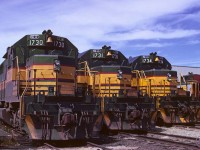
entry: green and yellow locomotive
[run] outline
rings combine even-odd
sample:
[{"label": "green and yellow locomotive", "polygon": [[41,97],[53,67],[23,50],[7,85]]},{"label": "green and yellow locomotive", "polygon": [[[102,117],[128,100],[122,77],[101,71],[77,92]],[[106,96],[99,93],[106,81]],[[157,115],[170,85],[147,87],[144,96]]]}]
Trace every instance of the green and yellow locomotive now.
[{"label": "green and yellow locomotive", "polygon": [[53,35],[52,30],[44,31],[42,34],[33,34],[25,36],[13,45],[7,49],[6,53],[2,58],[6,58],[0,67],[1,88],[0,89],[1,96],[0,103],[1,101],[0,117],[8,123],[26,131],[29,135],[30,139],[35,140],[60,140],[79,139],[92,136],[95,131],[95,120],[99,114],[99,104],[95,103],[86,104],[84,97],[76,97],[76,71],[77,65],[78,49],[66,38]]},{"label": "green and yellow locomotive", "polygon": [[[194,101],[190,95],[180,83],[178,79],[177,71],[172,70],[171,64],[163,57],[157,55],[157,53],[150,53],[150,55],[142,56],[135,57],[130,59],[130,64],[132,69],[133,77],[132,83],[132,87],[138,90],[141,95],[146,95],[153,98],[155,102],[156,106],[156,111],[152,113],[152,121],[156,122],[160,124],[179,124],[193,123],[197,121],[197,117],[195,117],[198,111],[199,104],[199,100]],[[182,75],[180,79],[183,79]]]},{"label": "green and yellow locomotive", "polygon": [[80,54],[81,56],[79,59],[79,69],[77,79],[77,87],[79,91],[85,95],[92,95],[96,97],[124,97],[127,93],[131,86],[130,83],[131,75],[131,71],[129,66],[128,68],[128,61],[124,55],[120,52],[118,51],[112,50],[108,47],[105,46],[101,49],[93,49],[89,50],[82,54]]},{"label": "green and yellow locomotive", "polygon": [[100,99],[101,103],[101,109],[102,115],[99,119],[105,126],[107,129],[114,130],[134,130],[142,127],[146,128],[145,122],[141,123],[144,117],[141,116],[147,115],[148,109],[155,108],[152,102],[149,98],[142,96],[138,97],[138,91],[131,87],[132,76],[131,69],[128,63],[128,59],[119,51],[115,50],[112,50],[110,46],[103,46],[102,49],[91,49],[79,55],[79,69],[77,72],[77,87],[78,95],[87,97],[91,101],[94,99]]},{"label": "green and yellow locomotive", "polygon": [[66,38],[53,35],[52,30],[42,31],[42,34],[31,34],[25,36],[8,48],[3,58],[5,59],[0,66],[0,118],[17,128],[26,131],[32,140],[60,140],[81,139],[89,137],[97,136],[102,129],[119,130],[133,130],[141,128],[146,129],[156,122],[169,124],[180,123],[193,123],[200,119],[200,112],[199,89],[200,78],[196,75],[180,76],[179,82],[177,72],[172,70],[171,64],[163,57],[159,56],[155,53],[145,56],[132,57],[129,61],[120,51],[112,50],[110,46],[104,46],[100,49],[91,49],[78,55],[78,49]]},{"label": "green and yellow locomotive", "polygon": [[[188,74],[183,76],[180,75],[180,83],[179,88],[183,89],[187,94],[189,97],[190,95],[190,100],[189,104],[190,106],[189,110],[191,110],[194,112],[192,113],[194,116],[194,120],[195,122],[199,122],[200,120],[200,75],[198,74],[193,74],[192,72],[188,72]],[[188,110],[184,110],[187,112],[188,112]],[[188,106],[188,103],[187,104]]]}]

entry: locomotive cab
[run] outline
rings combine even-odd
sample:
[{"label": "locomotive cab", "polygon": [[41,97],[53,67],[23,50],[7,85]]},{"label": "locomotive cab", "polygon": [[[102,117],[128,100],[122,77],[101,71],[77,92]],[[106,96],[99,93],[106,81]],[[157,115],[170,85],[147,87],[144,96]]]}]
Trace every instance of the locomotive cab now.
[{"label": "locomotive cab", "polygon": [[[194,111],[190,107],[194,106],[193,101],[192,103],[192,98],[187,90],[186,91],[187,87],[182,86],[181,83],[183,78],[182,76],[179,82],[177,76],[178,78],[177,72],[172,70],[171,64],[163,57],[157,55],[157,53],[150,53],[150,55],[140,56],[130,59],[130,63],[132,68],[133,75],[132,86],[140,90],[143,95],[147,94],[148,96],[153,98],[155,102],[156,110],[153,116],[153,120],[157,120],[160,125],[160,120],[162,120],[162,124],[179,124],[183,123],[185,124],[190,123],[194,123],[196,119],[193,117]],[[192,92],[197,96],[197,93]],[[190,83],[187,81],[186,85]],[[157,113],[158,118],[155,117]],[[197,85],[196,88],[197,90]]]},{"label": "locomotive cab", "polygon": [[158,57],[156,53],[151,53],[150,55],[144,56],[140,56],[130,59],[130,62],[133,74],[132,86],[138,90],[140,90],[143,95],[147,94],[149,97],[161,96],[161,97],[169,95],[176,95],[177,75],[176,71],[171,70],[171,64],[163,57],[159,56]]},{"label": "locomotive cab", "polygon": [[1,64],[0,71],[0,76],[2,80],[1,85],[1,101],[3,105],[0,111],[0,117],[9,124],[19,128],[25,130],[32,140],[59,140],[82,139],[93,135],[94,132],[98,132],[94,124],[99,114],[99,103],[86,104],[84,98],[77,97],[75,94],[76,84],[75,74],[77,66],[78,49],[66,38],[54,35],[50,30],[44,32],[41,34],[31,34],[25,36],[14,44],[14,45],[7,49],[7,53],[4,55],[5,61]]},{"label": "locomotive cab", "polygon": [[81,91],[85,91],[86,92],[81,92],[79,93],[87,94],[91,95],[95,97],[113,97],[126,96],[127,92],[130,88],[131,71],[126,58],[121,54],[121,52],[115,50],[111,50],[110,47],[105,46],[101,48],[103,49],[91,49],[80,55],[79,60],[79,69],[77,72],[77,85],[79,90]]}]

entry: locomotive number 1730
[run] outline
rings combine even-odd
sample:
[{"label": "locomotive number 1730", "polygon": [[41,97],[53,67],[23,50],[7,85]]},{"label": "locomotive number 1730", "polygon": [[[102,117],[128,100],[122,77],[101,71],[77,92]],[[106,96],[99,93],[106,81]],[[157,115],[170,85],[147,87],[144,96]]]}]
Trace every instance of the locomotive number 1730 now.
[{"label": "locomotive number 1730", "polygon": [[[30,39],[29,42],[29,46],[44,46],[44,41],[43,40],[35,39]],[[57,41],[53,41],[53,46],[61,48],[64,48],[65,47],[65,43],[63,41],[59,41],[55,40]]]},{"label": "locomotive number 1730", "polygon": [[35,39],[30,39],[29,44],[31,46],[40,46],[44,45],[44,41],[43,40]]},{"label": "locomotive number 1730", "polygon": [[54,42],[53,40],[53,46],[61,48],[64,48],[65,46],[65,45],[64,41],[59,41],[55,40]]}]

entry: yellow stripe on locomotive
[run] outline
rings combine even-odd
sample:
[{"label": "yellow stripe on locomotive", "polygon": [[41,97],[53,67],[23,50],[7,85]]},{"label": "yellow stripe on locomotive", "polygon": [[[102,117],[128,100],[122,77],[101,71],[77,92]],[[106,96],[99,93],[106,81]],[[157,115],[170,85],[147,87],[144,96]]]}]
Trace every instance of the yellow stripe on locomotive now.
[{"label": "yellow stripe on locomotive", "polygon": [[[50,65],[34,65],[28,68],[28,77],[29,83],[28,81],[29,92],[27,92],[27,94],[34,95],[34,89],[36,95],[40,93],[38,92],[42,92],[46,95],[56,95],[56,90],[59,95],[74,95],[75,93],[75,82],[74,78],[75,74],[75,67],[66,66],[62,66],[61,64],[61,70],[58,74],[54,71],[54,67],[51,63]],[[35,85],[35,90],[34,88]],[[57,81],[57,85],[56,83]]]},{"label": "yellow stripe on locomotive", "polygon": [[[162,70],[156,71],[157,70],[146,71],[142,71],[134,70],[133,73],[132,84],[131,84],[133,88],[134,88],[141,92],[139,93],[142,95],[148,94],[150,96],[160,96],[175,95],[176,93],[177,80],[176,73],[172,71],[164,70],[160,71]],[[169,72],[175,73],[175,76],[169,78],[167,75],[169,75]],[[162,72],[162,75],[157,76],[156,74],[158,71],[161,75]],[[147,74],[151,74],[150,76]]]}]

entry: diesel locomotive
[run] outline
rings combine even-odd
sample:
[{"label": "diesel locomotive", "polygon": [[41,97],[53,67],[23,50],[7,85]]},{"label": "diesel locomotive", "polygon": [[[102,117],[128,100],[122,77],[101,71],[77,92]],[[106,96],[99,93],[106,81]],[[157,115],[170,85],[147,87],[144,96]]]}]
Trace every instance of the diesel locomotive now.
[{"label": "diesel locomotive", "polygon": [[129,65],[128,60],[120,51],[111,49],[111,47],[106,45],[99,49],[91,49],[80,54],[78,61],[79,64],[77,72],[77,87],[78,95],[87,97],[89,101],[93,101],[93,99],[100,99],[101,103],[101,110],[102,114],[101,119],[104,127],[110,130],[137,130],[141,128],[146,129],[148,123],[151,124],[146,120],[150,119],[149,110],[154,109],[154,104],[151,98],[141,95],[139,95],[137,90],[131,85],[132,81],[132,75],[131,68]]},{"label": "diesel locomotive", "polygon": [[94,103],[87,103],[84,97],[77,96],[76,74],[78,54],[78,49],[66,38],[54,35],[51,30],[46,30],[39,34],[34,34],[26,35],[10,47],[7,48],[7,51],[3,57],[4,59],[0,66],[0,96],[0,118],[4,120],[9,124],[26,132],[32,140],[61,140],[80,139],[95,136],[98,131],[98,125],[95,121],[98,117],[100,108],[98,102]]},{"label": "diesel locomotive", "polygon": [[[153,98],[156,106],[156,111],[151,113],[151,119],[156,122],[160,125],[167,124],[188,124],[194,123],[198,120],[200,104],[198,92],[198,88],[199,84],[193,80],[190,80],[182,75],[181,74],[179,80],[178,77],[177,71],[172,70],[171,64],[163,57],[157,55],[157,53],[151,53],[148,55],[135,57],[129,59],[131,68],[133,75],[132,86],[139,91],[141,95],[146,95]],[[187,86],[191,87],[190,91],[187,91]]]},{"label": "diesel locomotive", "polygon": [[148,55],[131,58],[127,59],[120,51],[111,49],[111,46],[104,46],[100,49],[91,49],[79,54],[77,48],[66,38],[54,35],[51,30],[45,30],[40,34],[32,34],[26,35],[10,47],[8,47],[4,56],[4,60],[0,66],[0,119],[28,134],[31,140],[61,140],[82,139],[92,137],[97,137],[102,130],[127,130],[146,129],[150,128],[156,123],[160,124],[195,123],[200,119],[200,99],[199,101],[200,80],[199,76],[191,73],[185,76],[180,75],[179,80],[177,72],[173,70],[171,65],[166,58],[159,56],[155,53]]}]

